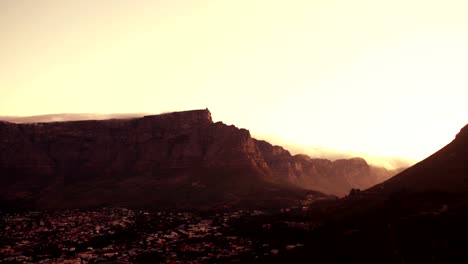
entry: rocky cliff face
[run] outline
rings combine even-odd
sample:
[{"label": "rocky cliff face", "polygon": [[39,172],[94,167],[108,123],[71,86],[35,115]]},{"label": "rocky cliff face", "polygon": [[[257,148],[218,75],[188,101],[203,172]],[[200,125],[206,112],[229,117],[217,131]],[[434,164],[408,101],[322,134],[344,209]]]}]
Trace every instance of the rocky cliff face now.
[{"label": "rocky cliff face", "polygon": [[0,122],[0,200],[10,204],[27,204],[38,207],[89,206],[108,204],[160,205],[167,204],[188,206],[210,202],[238,201],[240,197],[259,194],[264,195],[266,190],[297,190],[301,187],[344,196],[352,188],[364,188],[376,183],[372,178],[371,169],[363,159],[357,159],[332,161],[320,159],[312,159],[304,155],[293,156],[283,148],[253,139],[248,131],[220,123],[213,123],[209,110],[196,110],[128,119],[116,119],[96,121],[81,121],[19,124]]},{"label": "rocky cliff face", "polygon": [[[96,121],[83,121],[25,124],[0,123],[0,192],[4,199],[24,201],[26,200],[36,205],[56,207],[64,204],[82,206],[111,203],[125,203],[132,200],[135,204],[154,203],[170,200],[190,200],[195,194],[211,188],[221,193],[222,188],[228,186],[227,193],[254,188],[269,175],[269,170],[248,131],[219,123],[213,123],[209,110],[201,110],[166,114],[135,119]],[[175,193],[178,188],[180,195]]]},{"label": "rocky cliff face", "polygon": [[396,174],[396,172],[368,165],[366,161],[361,158],[343,159],[332,161],[325,159],[315,159],[311,158],[306,155],[297,155],[293,156],[286,150],[278,146],[273,146],[267,142],[257,140],[256,142],[265,160],[272,171],[272,176],[275,180],[310,189],[341,196],[347,195],[351,189],[366,189],[387,179]]}]

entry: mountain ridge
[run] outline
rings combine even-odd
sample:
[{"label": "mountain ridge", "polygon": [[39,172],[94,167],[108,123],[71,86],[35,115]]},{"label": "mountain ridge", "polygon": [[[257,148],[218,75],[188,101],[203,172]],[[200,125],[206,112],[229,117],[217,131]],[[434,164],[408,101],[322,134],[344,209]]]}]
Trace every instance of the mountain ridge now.
[{"label": "mountain ridge", "polygon": [[[293,157],[290,153],[280,147],[275,148],[280,152],[270,152],[268,145],[252,138],[248,130],[226,125],[221,122],[213,123],[209,109],[203,109],[146,116],[138,118],[19,124],[6,122],[0,123],[0,156],[1,192],[4,200],[26,200],[38,206],[92,206],[100,204],[172,204],[188,206],[197,203],[201,204],[207,201],[214,203],[229,199],[237,201],[245,196],[252,196],[270,189],[299,192],[304,182],[281,178],[292,176],[300,179],[311,178],[298,170],[294,171],[293,167],[308,164],[304,156]],[[274,162],[264,157],[273,157],[279,153],[281,158]]]}]

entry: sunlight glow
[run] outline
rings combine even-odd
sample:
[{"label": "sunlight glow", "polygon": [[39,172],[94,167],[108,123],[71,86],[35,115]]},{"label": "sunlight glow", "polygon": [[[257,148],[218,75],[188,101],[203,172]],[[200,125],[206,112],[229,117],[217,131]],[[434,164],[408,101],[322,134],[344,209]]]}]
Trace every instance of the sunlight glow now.
[{"label": "sunlight glow", "polygon": [[255,134],[270,135],[298,145],[327,147],[344,151],[418,159],[424,158],[448,143],[467,122],[468,73],[468,2],[455,0],[439,1],[417,0],[369,1],[322,0],[316,1],[297,0],[287,1],[247,0],[227,1],[201,0],[122,1],[90,0],[79,1],[63,0],[23,1],[8,0],[0,2],[0,93],[0,115],[34,115],[56,113],[156,113],[209,107],[215,119],[249,129]]}]

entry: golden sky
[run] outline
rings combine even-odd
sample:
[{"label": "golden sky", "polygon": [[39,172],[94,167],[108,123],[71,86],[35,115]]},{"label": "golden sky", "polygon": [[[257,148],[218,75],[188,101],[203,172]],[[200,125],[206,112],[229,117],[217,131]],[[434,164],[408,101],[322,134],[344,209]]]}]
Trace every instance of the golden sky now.
[{"label": "golden sky", "polygon": [[267,135],[292,143],[310,146],[323,146],[338,150],[421,159],[448,143],[467,122],[468,106],[468,2],[452,0],[290,0],[286,1],[264,0],[79,0],[0,0],[0,115],[34,115],[56,113],[156,113],[209,107],[215,120],[247,128],[255,135]]}]

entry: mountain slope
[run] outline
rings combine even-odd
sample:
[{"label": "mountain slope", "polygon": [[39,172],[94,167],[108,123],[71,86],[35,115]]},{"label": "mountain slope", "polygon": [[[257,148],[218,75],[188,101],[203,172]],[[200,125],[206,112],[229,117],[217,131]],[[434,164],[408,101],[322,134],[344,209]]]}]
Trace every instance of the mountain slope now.
[{"label": "mountain slope", "polygon": [[[320,223],[317,228],[306,235],[302,233],[298,237],[305,236],[304,247],[294,251],[284,251],[277,256],[269,258],[260,263],[309,263],[312,258],[315,263],[460,263],[468,263],[468,188],[468,126],[465,126],[451,143],[421,162],[386,181],[363,192],[356,192],[344,198],[320,203],[315,203],[305,215],[312,224]],[[283,234],[277,232],[273,237],[278,237]]]},{"label": "mountain slope", "polygon": [[459,132],[453,141],[443,148],[429,157],[385,182],[370,189],[369,192],[377,192],[390,193],[400,191],[414,191],[418,192],[429,191],[454,192],[468,192],[468,124]]}]

